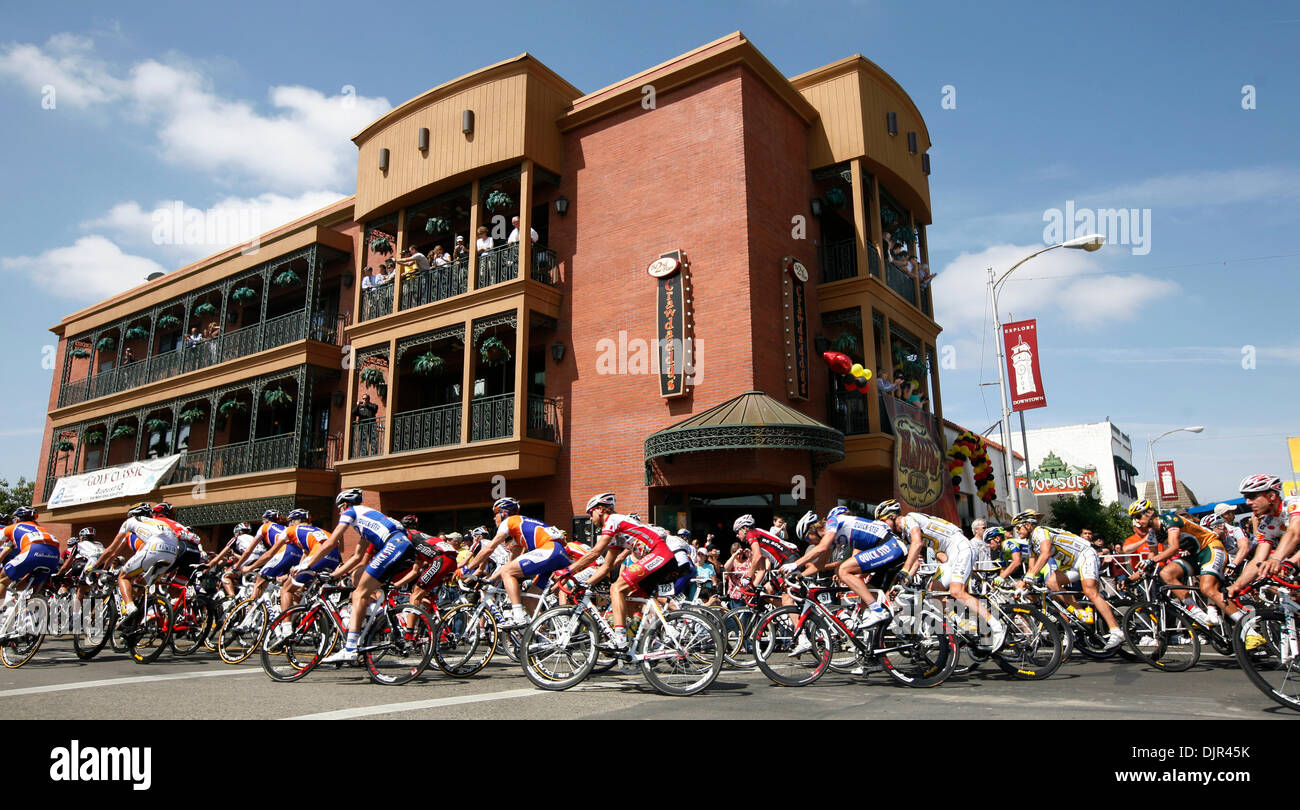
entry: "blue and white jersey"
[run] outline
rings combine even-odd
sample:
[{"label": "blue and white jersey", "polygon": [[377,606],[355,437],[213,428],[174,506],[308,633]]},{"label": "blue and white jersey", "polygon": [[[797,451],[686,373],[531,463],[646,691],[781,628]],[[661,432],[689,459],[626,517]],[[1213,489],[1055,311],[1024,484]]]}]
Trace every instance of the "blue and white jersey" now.
[{"label": "blue and white jersey", "polygon": [[353,527],[361,536],[367,542],[377,550],[382,549],[390,536],[396,533],[404,533],[404,528],[400,523],[372,508],[362,505],[355,505],[343,510],[340,515],[339,524]]},{"label": "blue and white jersey", "polygon": [[831,561],[846,559],[850,554],[874,548],[886,542],[895,535],[883,521],[847,515],[842,515],[827,523],[827,528],[835,532],[832,544]]}]

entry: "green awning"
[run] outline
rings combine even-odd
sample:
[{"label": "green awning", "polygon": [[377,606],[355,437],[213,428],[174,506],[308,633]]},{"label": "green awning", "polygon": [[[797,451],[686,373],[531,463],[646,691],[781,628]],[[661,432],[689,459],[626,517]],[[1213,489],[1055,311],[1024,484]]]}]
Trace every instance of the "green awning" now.
[{"label": "green awning", "polygon": [[1136,476],[1139,472],[1137,468],[1117,455],[1113,455],[1113,459],[1117,467],[1132,476]]},{"label": "green awning", "polygon": [[842,459],[845,454],[844,434],[758,391],[750,391],[651,435],[645,440],[644,451],[648,475],[651,460],[683,453],[746,449],[805,450],[813,453],[815,470]]}]

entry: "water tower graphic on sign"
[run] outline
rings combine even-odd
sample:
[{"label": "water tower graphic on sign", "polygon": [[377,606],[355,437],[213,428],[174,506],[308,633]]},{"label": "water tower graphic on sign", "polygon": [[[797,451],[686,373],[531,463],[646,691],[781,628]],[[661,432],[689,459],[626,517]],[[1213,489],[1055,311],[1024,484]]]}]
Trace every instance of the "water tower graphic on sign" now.
[{"label": "water tower graphic on sign", "polygon": [[1167,496],[1176,496],[1176,490],[1174,484],[1172,471],[1168,468],[1161,470],[1160,476],[1161,494]]},{"label": "water tower graphic on sign", "polygon": [[1015,376],[1014,382],[1017,396],[1021,396],[1030,393],[1036,393],[1037,389],[1032,369],[1032,348],[1025,343],[1021,335],[1019,343],[1011,348],[1011,361]]}]

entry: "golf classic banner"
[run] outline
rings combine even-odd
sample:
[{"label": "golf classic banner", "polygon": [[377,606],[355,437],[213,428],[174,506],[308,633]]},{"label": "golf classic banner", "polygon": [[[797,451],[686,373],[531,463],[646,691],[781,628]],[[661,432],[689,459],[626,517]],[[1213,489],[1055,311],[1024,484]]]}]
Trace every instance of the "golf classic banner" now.
[{"label": "golf classic banner", "polygon": [[176,454],[168,457],[139,461],[59,479],[47,500],[47,509],[55,509],[126,496],[145,494],[156,488],[158,482],[172,470],[181,454]]}]

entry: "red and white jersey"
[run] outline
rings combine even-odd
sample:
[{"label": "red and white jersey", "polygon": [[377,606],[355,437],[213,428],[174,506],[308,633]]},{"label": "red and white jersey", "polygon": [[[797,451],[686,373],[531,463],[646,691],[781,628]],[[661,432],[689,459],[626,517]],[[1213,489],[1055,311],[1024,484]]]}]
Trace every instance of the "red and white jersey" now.
[{"label": "red and white jersey", "polygon": [[1269,542],[1274,548],[1285,533],[1290,520],[1300,515],[1300,496],[1292,496],[1283,501],[1279,515],[1272,515],[1257,519],[1257,525],[1256,542]]},{"label": "red and white jersey", "polygon": [[649,526],[622,514],[609,514],[599,533],[600,537],[611,536],[610,545],[615,548],[629,549],[633,559],[638,559],[646,554],[661,540],[657,532]]},{"label": "red and white jersey", "polygon": [[754,545],[758,545],[757,551],[774,566],[778,567],[786,563],[798,559],[799,555],[798,547],[791,543],[761,529],[753,528],[746,533],[745,542],[753,550]]}]

